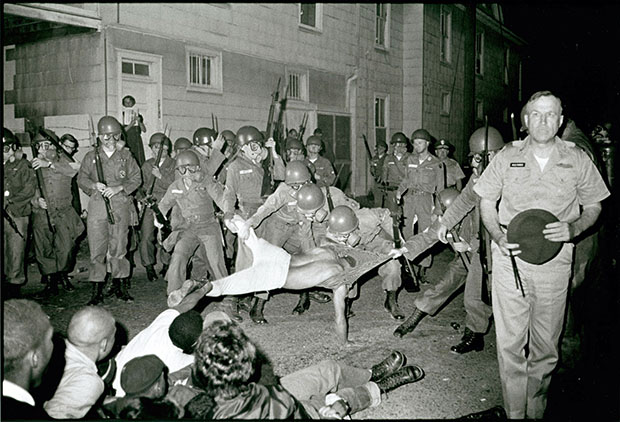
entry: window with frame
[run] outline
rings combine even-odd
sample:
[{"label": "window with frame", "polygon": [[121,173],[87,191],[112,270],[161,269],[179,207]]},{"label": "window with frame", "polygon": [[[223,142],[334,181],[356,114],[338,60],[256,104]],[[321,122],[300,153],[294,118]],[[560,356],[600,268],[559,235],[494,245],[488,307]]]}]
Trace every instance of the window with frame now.
[{"label": "window with frame", "polygon": [[210,92],[222,92],[222,66],[221,53],[208,50],[193,48],[186,49],[187,71],[187,83],[188,89]]},{"label": "window with frame", "polygon": [[484,71],[484,32],[480,32],[476,34],[476,39],[475,48],[476,52],[475,61],[475,73],[478,75],[483,75]]},{"label": "window with frame", "polygon": [[292,70],[287,70],[288,96],[289,99],[308,102],[308,71]]},{"label": "window with frame", "polygon": [[376,22],[375,29],[376,27],[375,36],[375,46],[383,48],[389,47],[389,4],[376,3],[376,11],[375,22]]},{"label": "window with frame", "polygon": [[139,77],[150,77],[150,67],[149,63],[146,63],[127,59],[123,59],[121,65],[121,70],[123,74],[127,75],[131,75]]},{"label": "window with frame", "polygon": [[442,61],[449,63],[451,60],[451,22],[452,14],[450,10],[444,6],[442,6],[440,16],[440,30],[441,34],[440,49],[440,57]]},{"label": "window with frame", "polygon": [[375,98],[375,143],[382,141],[387,143],[387,133],[388,111],[388,97],[384,95],[376,95]]},{"label": "window with frame", "polygon": [[301,26],[321,31],[322,27],[322,4],[312,3],[299,3],[299,25]]},{"label": "window with frame", "polygon": [[509,84],[509,74],[510,54],[510,47],[506,47],[504,51],[504,84],[507,85]]},{"label": "window with frame", "polygon": [[450,114],[451,102],[451,94],[448,92],[444,92],[442,93],[441,114],[444,115],[448,115]]},{"label": "window with frame", "polygon": [[475,106],[476,114],[476,120],[481,121],[485,120],[484,119],[484,105],[483,100],[478,99],[480,100],[476,100]]}]

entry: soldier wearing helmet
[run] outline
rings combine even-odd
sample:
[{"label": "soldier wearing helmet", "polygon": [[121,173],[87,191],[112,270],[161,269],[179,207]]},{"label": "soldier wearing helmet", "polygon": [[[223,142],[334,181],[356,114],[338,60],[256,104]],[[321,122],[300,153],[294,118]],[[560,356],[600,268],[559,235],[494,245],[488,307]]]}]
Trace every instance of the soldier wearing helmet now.
[{"label": "soldier wearing helmet", "polygon": [[[32,201],[32,227],[35,255],[42,277],[42,282],[47,286],[37,297],[44,298],[58,294],[58,285],[61,284],[69,291],[75,290],[68,278],[71,256],[76,240],[84,232],[84,225],[72,205],[71,183],[78,170],[71,166],[69,161],[65,156],[60,154],[52,140],[58,144],[58,139],[55,133],[50,130],[43,129],[33,137],[33,143],[38,151],[37,158],[32,159],[32,165],[35,170],[40,170],[45,188],[46,198],[38,190]],[[54,232],[50,231],[47,218],[48,215],[55,228]]]},{"label": "soldier wearing helmet", "polygon": [[[403,196],[403,234],[406,240],[415,233],[414,226],[417,220],[417,231],[422,232],[428,228],[432,221],[433,208],[435,204],[434,195],[445,187],[443,164],[433,155],[428,151],[428,147],[431,142],[431,135],[424,129],[418,129],[412,133],[413,152],[407,159],[406,164],[405,175],[396,192],[396,198],[398,202]],[[429,255],[416,265],[418,273],[417,277],[421,283],[428,283],[426,276],[426,269],[431,266],[433,255]]]},{"label": "soldier wearing helmet", "polygon": [[136,107],[136,102],[134,97],[130,95],[126,95],[122,100],[123,109],[122,110],[122,121],[126,145],[134,156],[139,166],[142,166],[145,160],[145,156],[144,147],[142,142],[141,133],[146,132],[143,116],[141,115]]},{"label": "soldier wearing helmet", "polygon": [[171,156],[174,158],[181,151],[189,149],[193,146],[192,142],[188,139],[184,137],[180,137],[175,141],[174,146],[174,154]]},{"label": "soldier wearing helmet", "polygon": [[457,161],[449,157],[449,153],[455,147],[444,139],[440,139],[435,144],[435,152],[437,157],[444,166],[444,174],[445,188],[455,187],[459,191],[461,191],[463,186],[463,180],[465,176],[461,167]]},{"label": "soldier wearing helmet", "polygon": [[214,204],[222,208],[223,191],[221,186],[210,177],[205,176],[200,167],[201,163],[197,154],[190,149],[179,153],[175,160],[175,168],[180,177],[171,183],[163,197],[159,202],[159,209],[165,215],[176,205],[184,218],[184,224],[173,228],[173,232],[163,244],[169,250],[173,249],[168,271],[166,277],[168,283],[167,290],[168,295],[180,288],[186,279],[186,269],[189,261],[200,245],[206,250],[208,264],[213,272],[212,276],[216,279],[224,278],[228,275],[225,263],[223,248],[221,242],[222,234],[220,225],[216,218]]},{"label": "soldier wearing helmet", "polygon": [[307,139],[306,144],[307,156],[305,161],[311,170],[314,179],[319,186],[332,186],[336,180],[336,175],[332,163],[326,158],[320,155],[322,148],[322,139],[316,135],[312,135]]},{"label": "soldier wearing helmet", "polygon": [[304,146],[302,142],[296,138],[292,137],[288,137],[286,140],[285,145],[286,158],[287,162],[298,161],[305,161]]},{"label": "soldier wearing helmet", "polygon": [[197,155],[200,160],[201,168],[204,174],[209,177],[213,177],[224,162],[226,158],[222,152],[225,142],[224,138],[213,129],[204,127],[201,127],[194,132],[192,139],[193,144],[192,149]]},{"label": "soldier wearing helmet", "polygon": [[3,298],[20,297],[20,288],[26,281],[24,259],[29,217],[31,213],[31,200],[35,194],[35,175],[29,162],[15,156],[20,144],[18,139],[8,128],[3,128],[3,169],[4,191],[4,208],[9,217],[15,222],[15,228],[4,219],[3,231],[4,257],[3,263],[5,279],[3,285]]},{"label": "soldier wearing helmet", "polygon": [[[146,204],[150,201],[158,202],[165,194],[169,186],[175,180],[175,160],[170,157],[172,146],[170,139],[163,132],[157,132],[150,137],[149,143],[153,156],[144,163],[141,169],[143,184],[140,190],[140,196],[144,198],[142,202]],[[154,267],[156,259],[156,236],[154,224],[154,211],[149,207],[144,205],[143,213],[141,218],[139,250],[141,261],[146,270],[149,281],[154,281],[158,278]],[[170,261],[170,255],[165,249],[161,247],[160,254],[162,266],[161,275],[165,275]],[[162,151],[160,161],[156,163],[157,158]]]},{"label": "soldier wearing helmet", "polygon": [[382,187],[383,183],[382,179],[384,165],[387,155],[387,144],[381,140],[377,140],[375,147],[375,153],[370,162],[370,171],[374,179],[374,183],[372,188],[374,203],[375,207],[383,207],[385,200],[384,190]]},{"label": "soldier wearing helmet", "polygon": [[387,155],[384,161],[382,172],[380,179],[384,185],[385,199],[383,200],[384,206],[392,212],[400,212],[400,206],[396,200],[396,191],[405,176],[407,159],[409,155],[408,151],[409,139],[401,132],[397,132],[392,135],[390,142],[392,149],[391,154]]},{"label": "soldier wearing helmet", "polygon": [[[394,248],[391,212],[384,208],[365,208],[354,210],[346,206],[337,206],[331,212],[328,218],[325,239],[349,247],[382,254],[386,254]],[[396,294],[402,283],[401,276],[401,263],[397,260],[391,260],[379,266],[378,273],[382,280],[382,286],[387,295],[384,304],[385,310],[390,313],[391,317],[398,320],[403,319],[404,315],[398,306]],[[318,245],[323,245],[326,241],[320,241]]]},{"label": "soldier wearing helmet", "polygon": [[[117,296],[126,301],[132,300],[127,290],[129,286],[130,264],[126,257],[129,229],[131,221],[131,206],[135,209],[131,196],[142,183],[140,168],[131,152],[127,149],[116,149],[117,143],[121,139],[122,129],[120,124],[114,117],[104,116],[99,121],[97,126],[101,145],[86,153],[77,176],[78,185],[90,198],[88,205],[87,230],[90,254],[89,279],[93,285],[93,292],[89,305],[96,305],[103,302],[103,288],[106,277],[106,268],[110,269],[114,290]],[[98,180],[95,152],[98,152],[102,166],[105,184]],[[103,197],[108,199],[115,224],[109,222]]]}]

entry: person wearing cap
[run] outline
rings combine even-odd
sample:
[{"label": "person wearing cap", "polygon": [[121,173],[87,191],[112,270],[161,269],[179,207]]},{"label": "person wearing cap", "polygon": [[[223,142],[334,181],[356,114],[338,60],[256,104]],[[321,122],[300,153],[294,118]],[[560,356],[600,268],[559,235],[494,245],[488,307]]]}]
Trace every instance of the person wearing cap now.
[{"label": "person wearing cap", "polygon": [[392,212],[400,212],[401,207],[396,198],[396,192],[406,173],[407,160],[409,155],[408,151],[409,141],[407,137],[401,132],[393,133],[390,143],[392,146],[391,154],[387,155],[384,161],[381,178],[380,179],[384,184],[385,198],[383,202],[385,207]]},{"label": "person wearing cap", "polygon": [[32,211],[31,199],[35,197],[36,189],[35,175],[29,161],[16,158],[15,153],[19,144],[17,137],[7,128],[3,128],[3,168],[4,210],[15,223],[17,230],[3,217],[3,248],[4,252],[3,269],[3,292],[8,297],[19,297],[21,286],[26,283],[26,278],[24,261],[29,219]]},{"label": "person wearing cap", "polygon": [[[444,188],[444,165],[433,155],[428,151],[428,147],[431,142],[431,135],[424,129],[415,130],[411,137],[414,149],[413,153],[407,157],[405,175],[396,192],[396,199],[399,203],[403,197],[403,235],[406,240],[415,233],[414,226],[417,220],[417,232],[422,232],[431,226],[433,210],[435,203],[435,194]],[[429,282],[426,276],[426,269],[432,265],[432,257],[430,253],[417,264],[418,270],[417,278],[423,283]]]},{"label": "person wearing cap", "polygon": [[[164,133],[158,132],[151,136],[149,143],[153,156],[144,163],[141,168],[143,183],[138,194],[146,200],[158,201],[162,199],[168,188],[175,178],[175,160],[170,157],[171,143]],[[154,224],[154,212],[150,207],[144,206],[140,230],[139,254],[142,264],[145,268],[149,281],[157,281],[157,274],[154,267],[156,259],[156,236]],[[160,258],[163,266],[161,273],[166,273],[170,260],[170,255],[165,249],[160,248]],[[159,163],[155,163],[161,148],[163,149]],[[145,198],[152,186],[151,198]]]},{"label": "person wearing cap", "polygon": [[[77,238],[84,232],[84,225],[72,205],[71,181],[77,172],[66,157],[59,152],[49,138],[58,142],[57,136],[51,130],[41,129],[46,134],[38,133],[34,137],[33,142],[38,151],[38,156],[32,160],[32,165],[35,171],[40,169],[47,197],[44,197],[38,189],[32,201],[32,226],[35,255],[42,277],[46,282],[46,288],[36,297],[43,298],[58,294],[58,285],[62,284],[68,290],[74,290],[73,286],[69,283],[67,275],[69,271],[70,260]],[[54,232],[50,231],[47,216],[53,224]]]},{"label": "person wearing cap", "polygon": [[193,145],[191,148],[197,155],[200,160],[200,163],[202,171],[207,177],[213,177],[224,162],[226,158],[222,150],[226,142],[223,136],[211,128],[201,127],[194,132],[192,139]]},{"label": "person wearing cap", "polygon": [[445,185],[444,188],[455,188],[460,192],[463,186],[463,180],[465,176],[461,167],[457,161],[448,156],[453,147],[446,139],[439,139],[435,145],[435,150],[437,157],[443,164]]},{"label": "person wearing cap", "polygon": [[53,352],[54,346],[52,339],[54,331],[48,316],[37,302],[21,299],[9,299],[3,302],[3,309],[2,390],[1,408],[2,418],[6,420],[27,419],[41,420],[49,418],[37,403],[31,393],[42,381]]},{"label": "person wearing cap", "polygon": [[312,173],[313,178],[318,186],[332,186],[336,181],[336,176],[334,168],[331,162],[326,158],[320,155],[320,153],[323,147],[323,142],[321,138],[315,135],[311,135],[306,141],[306,147],[307,155],[305,161]]},{"label": "person wearing cap", "polygon": [[86,416],[97,416],[95,407],[105,389],[105,383],[98,373],[96,364],[108,356],[115,344],[116,326],[115,319],[109,311],[101,307],[95,306],[87,306],[80,309],[72,316],[67,329],[65,356],[66,362],[61,380],[52,398],[44,403],[44,408],[48,415],[55,419],[80,419]]},{"label": "person wearing cap", "polygon": [[146,132],[146,128],[144,124],[143,116],[141,115],[136,107],[136,102],[134,97],[130,95],[126,95],[122,100],[122,121],[125,138],[127,146],[136,160],[139,166],[142,166],[145,160],[145,156],[144,147],[142,142],[141,133]]},{"label": "person wearing cap", "polygon": [[370,172],[374,179],[374,183],[372,189],[375,207],[384,207],[384,203],[385,201],[383,189],[381,189],[382,181],[383,168],[386,157],[387,149],[388,149],[387,145],[384,141],[378,140],[375,146],[375,153],[370,162]]},{"label": "person wearing cap", "polygon": [[[524,118],[529,134],[525,141],[515,141],[498,153],[485,170],[473,189],[482,198],[480,205],[483,222],[493,241],[492,297],[500,375],[505,409],[509,418],[542,418],[546,407],[546,398],[552,372],[558,362],[558,344],[563,323],[572,261],[573,245],[570,241],[595,223],[601,211],[601,201],[609,196],[609,191],[594,164],[582,150],[556,136],[563,119],[561,100],[549,91],[540,91],[533,94],[527,102]],[[531,250],[521,249],[519,244],[508,241],[507,228],[518,215],[535,209],[541,210],[559,221],[546,224],[535,240],[537,245]],[[546,263],[524,258],[531,253],[546,252],[555,242],[560,244],[559,254]],[[523,353],[526,346],[529,354]]]},{"label": "person wearing cap", "polygon": [[[95,305],[103,302],[103,289],[106,278],[106,270],[110,269],[113,285],[123,294],[117,295],[120,299],[128,302],[134,299],[128,294],[130,270],[130,264],[127,256],[129,228],[132,223],[135,208],[131,195],[142,184],[140,168],[130,151],[125,148],[118,151],[117,146],[122,136],[121,124],[113,117],[104,115],[98,122],[97,127],[101,143],[97,148],[106,184],[99,182],[94,149],[86,153],[77,176],[78,185],[90,198],[88,202],[87,231],[90,255],[89,279],[92,283],[92,294],[88,304]],[[108,200],[110,213],[114,220],[111,224],[104,198]]]}]

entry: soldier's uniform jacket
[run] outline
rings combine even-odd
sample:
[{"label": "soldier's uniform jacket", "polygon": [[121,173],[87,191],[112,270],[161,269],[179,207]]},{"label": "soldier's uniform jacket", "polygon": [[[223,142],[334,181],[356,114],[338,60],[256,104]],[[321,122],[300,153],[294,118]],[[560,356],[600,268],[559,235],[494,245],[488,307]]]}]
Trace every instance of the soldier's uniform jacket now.
[{"label": "soldier's uniform jacket", "polygon": [[392,231],[392,220],[390,211],[385,208],[364,208],[354,211],[359,221],[358,232],[361,238],[359,245],[360,248],[378,253],[388,253],[394,247]]},{"label": "soldier's uniform jacket", "polygon": [[600,174],[592,161],[582,149],[576,148],[574,144],[555,137],[555,146],[542,172],[530,145],[532,141],[529,136],[523,141],[515,141],[503,148],[492,160],[474,187],[474,191],[482,198],[495,201],[501,198],[498,215],[500,224],[507,226],[515,215],[528,209],[541,208],[554,214],[560,221],[571,222],[580,216],[580,205],[590,205],[601,201],[609,196],[609,192]]},{"label": "soldier's uniform jacket", "polygon": [[[175,160],[168,156],[166,156],[159,168],[162,178],[155,181],[152,194],[154,198],[158,200],[162,198],[170,185],[175,180]],[[146,194],[148,189],[150,189],[152,183],[155,176],[151,173],[155,165],[156,156],[146,161],[141,168],[144,194]]]},{"label": "soldier's uniform jacket", "polygon": [[266,199],[264,204],[260,206],[254,215],[248,220],[253,228],[256,228],[265,218],[274,213],[282,220],[290,224],[294,224],[298,223],[299,219],[297,208],[296,190],[284,183],[280,183],[274,192]]},{"label": "soldier's uniform jacket", "polygon": [[[463,179],[465,175],[457,161],[451,158],[447,157],[440,162],[444,164],[444,176],[446,180],[445,187],[455,187],[458,180]],[[442,187],[440,190],[444,189]]]},{"label": "soldier's uniform jacket", "polygon": [[[52,166],[45,168],[41,168],[44,183],[47,196],[46,201],[48,208],[48,212],[53,213],[56,211],[72,207],[73,196],[71,186],[72,179],[78,172],[70,166],[67,158],[61,156],[56,160],[52,161]],[[41,193],[37,190],[36,198],[41,197]]]},{"label": "soldier's uniform jacket", "polygon": [[[333,167],[330,161],[326,158],[322,156],[318,156],[318,157],[314,162],[306,157],[305,161],[316,181],[316,184],[321,187],[325,186],[329,186],[333,185],[336,179],[336,175]],[[317,174],[320,178],[316,179]]]},{"label": "soldier's uniform jacket", "polygon": [[245,204],[251,204],[258,206],[263,203],[261,196],[262,183],[264,171],[260,163],[256,164],[244,157],[240,155],[230,164],[227,170],[227,175],[222,209],[225,214],[225,218],[232,218],[233,213],[238,199],[239,207],[243,212]]},{"label": "soldier's uniform jacket", "polygon": [[[129,149],[116,150],[109,158],[101,147],[99,154],[103,170],[106,186],[110,187],[123,186],[123,190],[110,198],[112,204],[116,203],[129,204],[127,196],[134,192],[142,183],[140,168]],[[95,151],[91,150],[85,156],[78,174],[78,185],[89,196],[91,201],[103,202],[103,197],[100,192],[95,189],[95,183],[98,182],[95,158]]]},{"label": "soldier's uniform jacket", "polygon": [[[302,216],[300,218],[304,220],[302,227],[303,235],[311,238],[315,246],[319,245],[321,240],[325,236],[327,228],[327,219],[321,223],[317,222],[309,222]],[[328,188],[331,196],[334,207],[345,205],[355,211],[360,210],[360,204],[355,200],[350,198],[338,188],[332,186]],[[322,208],[329,215],[329,204],[327,200],[327,187],[320,187],[326,198]]]},{"label": "soldier's uniform jacket", "polygon": [[434,155],[429,154],[425,160],[420,162],[418,154],[412,154],[407,157],[405,177],[399,185],[398,192],[402,195],[406,189],[408,195],[414,195],[424,193],[432,193],[440,191],[444,188],[443,171],[443,164]]},{"label": "soldier's uniform jacket", "polygon": [[219,233],[219,225],[216,219],[213,201],[221,208],[223,205],[223,188],[209,177],[205,177],[201,182],[193,182],[189,188],[186,187],[182,179],[175,180],[168,188],[165,194],[159,203],[159,207],[164,216],[175,205],[177,205],[186,223],[177,228],[179,230],[190,229],[196,231],[200,230],[209,233]]},{"label": "soldier's uniform jacket", "polygon": [[387,155],[383,155],[381,158],[377,155],[376,155],[371,159],[370,166],[370,170],[371,174],[375,179],[380,181],[383,175],[383,169],[385,161],[387,157]]},{"label": "soldier's uniform jacket", "polygon": [[395,155],[391,154],[386,156],[384,161],[381,179],[383,181],[390,187],[397,187],[402,182],[406,175],[407,165],[409,153],[405,153],[401,159],[399,160]]},{"label": "soldier's uniform jacket", "polygon": [[4,205],[11,216],[18,217],[25,217],[31,215],[31,199],[35,196],[36,186],[35,174],[29,162],[25,159],[17,158],[12,162],[7,160],[4,164],[4,169],[3,173],[4,179]]},{"label": "soldier's uniform jacket", "polygon": [[208,158],[194,146],[189,149],[195,152],[199,159],[201,170],[205,175],[209,177],[213,177],[218,169],[226,159],[225,155],[221,151],[217,149],[212,149],[210,157]]}]

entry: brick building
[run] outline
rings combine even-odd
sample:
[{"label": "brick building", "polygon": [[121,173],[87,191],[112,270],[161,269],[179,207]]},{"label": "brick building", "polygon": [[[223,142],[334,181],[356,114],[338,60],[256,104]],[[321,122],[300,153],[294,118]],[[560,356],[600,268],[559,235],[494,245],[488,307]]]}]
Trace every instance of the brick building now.
[{"label": "brick building", "polygon": [[372,148],[377,139],[387,139],[396,131],[410,132],[422,126],[437,138],[446,138],[456,145],[456,158],[465,158],[469,133],[483,124],[483,115],[509,139],[511,135],[509,113],[518,116],[522,102],[521,63],[523,40],[503,26],[500,6],[471,7],[458,4],[284,3],[275,4],[243,3],[29,3],[5,4],[3,17],[4,69],[4,125],[20,133],[42,124],[60,134],[73,133],[81,142],[80,158],[88,149],[88,114],[96,121],[106,113],[122,118],[121,98],[133,94],[148,130],[143,139],[146,146],[150,135],[169,126],[172,139],[190,137],[198,126],[211,126],[211,113],[218,117],[219,129],[237,130],[242,125],[251,124],[264,129],[273,90],[279,78],[290,85],[286,119],[287,127],[298,127],[305,112],[309,115],[306,136],[318,126],[323,130],[328,155],[339,169],[343,165],[340,182],[354,195],[366,195],[371,183],[362,137],[366,134]]}]

